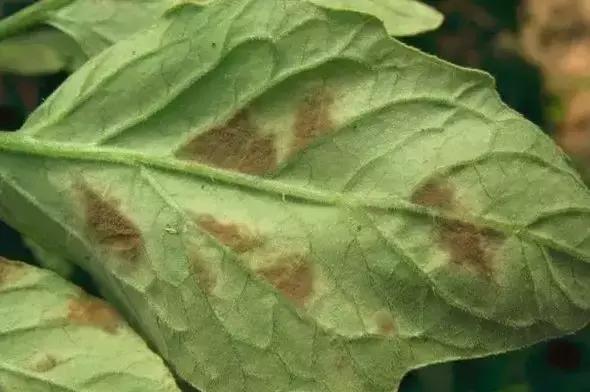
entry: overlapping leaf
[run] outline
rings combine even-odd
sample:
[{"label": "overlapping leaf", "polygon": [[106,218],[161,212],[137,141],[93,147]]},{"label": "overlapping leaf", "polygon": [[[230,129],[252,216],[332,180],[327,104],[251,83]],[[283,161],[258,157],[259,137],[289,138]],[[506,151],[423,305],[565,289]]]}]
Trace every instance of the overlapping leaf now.
[{"label": "overlapping leaf", "polygon": [[[110,0],[98,2],[94,0],[42,0],[15,16],[0,22],[0,71],[34,75],[55,72],[62,70],[73,71],[90,58],[114,43],[133,33],[148,27],[170,7],[183,2],[171,0]],[[412,35],[435,29],[442,23],[443,16],[435,10],[415,0],[364,0],[360,1],[340,0],[308,0],[318,5],[332,9],[349,10],[366,13],[375,16],[383,21],[389,33],[394,36],[403,36]],[[206,3],[206,1],[185,0],[189,3]],[[47,27],[39,30],[43,24]]]},{"label": "overlapping leaf", "polygon": [[0,258],[0,391],[55,392],[77,391],[98,392],[115,391],[126,392],[172,392],[178,390],[172,377],[162,362],[128,326],[112,308],[101,301],[85,294],[53,273],[20,263],[10,261]]},{"label": "overlapping leaf", "polygon": [[183,378],[205,391],[394,391],[406,371],[430,363],[502,352],[581,328],[590,320],[590,193],[553,143],[535,127],[501,103],[488,76],[456,67],[407,47],[390,38],[380,22],[366,14],[331,10],[294,0],[228,0],[200,8],[188,5],[175,9],[157,26],[110,48],[81,68],[33,115],[19,134],[0,137],[0,216],[42,245],[64,250],[67,259],[80,260]]},{"label": "overlapping leaf", "polygon": [[41,0],[22,11],[0,22],[0,71],[28,74],[37,74],[50,73],[62,70],[72,71],[77,68],[89,58],[97,54],[114,43],[153,24],[175,1],[169,0]]}]

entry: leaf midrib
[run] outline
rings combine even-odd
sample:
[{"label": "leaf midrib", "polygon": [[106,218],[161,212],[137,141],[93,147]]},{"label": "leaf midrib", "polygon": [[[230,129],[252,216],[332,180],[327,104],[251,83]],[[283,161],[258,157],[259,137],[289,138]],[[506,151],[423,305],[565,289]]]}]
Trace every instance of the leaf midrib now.
[{"label": "leaf midrib", "polygon": [[[440,212],[430,208],[417,205],[394,195],[389,195],[385,198],[356,197],[352,195],[322,190],[310,187],[305,188],[291,184],[285,184],[275,179],[254,176],[212,167],[204,164],[192,161],[181,161],[169,156],[155,156],[119,148],[91,147],[43,141],[11,134],[0,134],[0,152],[6,152],[44,157],[48,158],[90,162],[103,162],[133,167],[149,167],[161,170],[200,177],[211,181],[237,186],[277,197],[315,204],[340,207],[385,210],[397,210],[409,213],[437,218],[459,219],[459,217]],[[586,259],[590,257],[577,250],[526,230],[525,226],[516,225],[487,218],[477,217],[477,222],[472,219],[469,223],[483,226],[564,252],[580,259]]]}]

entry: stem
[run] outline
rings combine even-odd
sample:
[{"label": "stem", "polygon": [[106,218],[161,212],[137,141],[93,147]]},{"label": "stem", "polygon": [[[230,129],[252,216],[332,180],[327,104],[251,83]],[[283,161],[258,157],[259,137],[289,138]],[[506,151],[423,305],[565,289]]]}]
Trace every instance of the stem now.
[{"label": "stem", "polygon": [[60,8],[72,2],[74,0],[40,0],[32,5],[0,21],[0,40],[16,34],[38,24],[45,22],[48,14],[52,11]]}]

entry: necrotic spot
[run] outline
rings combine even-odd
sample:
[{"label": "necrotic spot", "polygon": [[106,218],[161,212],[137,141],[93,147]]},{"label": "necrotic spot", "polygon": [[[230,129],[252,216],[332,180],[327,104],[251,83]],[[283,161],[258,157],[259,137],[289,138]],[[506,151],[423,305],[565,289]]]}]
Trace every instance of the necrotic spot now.
[{"label": "necrotic spot", "polygon": [[298,305],[303,306],[312,293],[313,287],[313,269],[307,260],[303,257],[299,255],[292,255],[282,258],[272,265],[257,270],[258,275],[268,282],[286,297]]},{"label": "necrotic spot", "polygon": [[85,184],[78,185],[80,191],[85,209],[86,224],[89,230],[99,243],[110,251],[129,260],[135,260],[139,255],[143,247],[143,240],[139,230],[132,221],[121,213],[116,207],[112,201],[108,201],[102,198]]},{"label": "necrotic spot", "polygon": [[437,226],[437,234],[439,245],[449,253],[451,262],[478,270],[488,277],[492,272],[492,263],[497,249],[503,240],[503,235],[495,230],[456,220],[452,220],[440,219]]},{"label": "necrotic spot", "polygon": [[325,88],[321,88],[310,92],[300,104],[296,111],[294,127],[295,138],[292,152],[295,153],[307,147],[316,139],[332,130],[334,125],[331,114],[331,108],[334,100],[332,94]]},{"label": "necrotic spot", "polygon": [[197,284],[205,294],[210,295],[213,291],[216,285],[217,277],[209,267],[205,260],[203,260],[201,256],[196,253],[192,253],[190,256],[191,267],[195,277]]},{"label": "necrotic spot", "polygon": [[437,208],[442,210],[451,209],[455,201],[454,188],[447,182],[435,180],[434,181],[430,181],[424,184],[414,191],[411,199],[413,203],[427,207]]},{"label": "necrotic spot", "polygon": [[101,300],[82,295],[81,297],[69,301],[68,308],[68,319],[75,324],[97,327],[111,334],[115,333],[120,325],[120,318],[117,312],[112,307]]},{"label": "necrotic spot", "polygon": [[254,235],[245,227],[236,224],[225,222],[221,222],[210,215],[202,215],[197,218],[197,225],[203,230],[215,238],[221,243],[238,253],[244,253],[262,244],[260,238]]},{"label": "necrotic spot", "polygon": [[225,169],[233,170],[249,174],[261,175],[273,171],[277,165],[277,155],[273,137],[260,135],[257,128],[253,124],[247,111],[240,111],[226,124],[212,128],[207,132],[197,136],[175,153],[178,159],[193,160]]}]

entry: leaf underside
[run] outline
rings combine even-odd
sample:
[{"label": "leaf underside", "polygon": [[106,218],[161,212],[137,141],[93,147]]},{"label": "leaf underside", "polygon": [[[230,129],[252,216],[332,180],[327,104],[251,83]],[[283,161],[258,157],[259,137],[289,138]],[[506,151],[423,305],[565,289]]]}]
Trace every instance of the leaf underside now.
[{"label": "leaf underside", "polygon": [[172,392],[178,390],[172,377],[162,362],[128,326],[112,308],[100,300],[89,296],[52,273],[24,264],[0,258],[0,391],[57,392],[85,391],[89,392],[134,391]]},{"label": "leaf underside", "polygon": [[228,0],[203,7],[179,6],[148,31],[112,46],[76,72],[29,120],[17,135],[0,136],[0,216],[41,244],[64,250],[66,259],[79,260],[182,378],[204,391],[331,391],[394,392],[406,371],[432,363],[502,352],[580,329],[588,322],[590,302],[590,193],[550,139],[500,101],[488,75],[459,68],[411,49],[389,37],[382,23],[366,14],[331,10],[296,0]]}]

